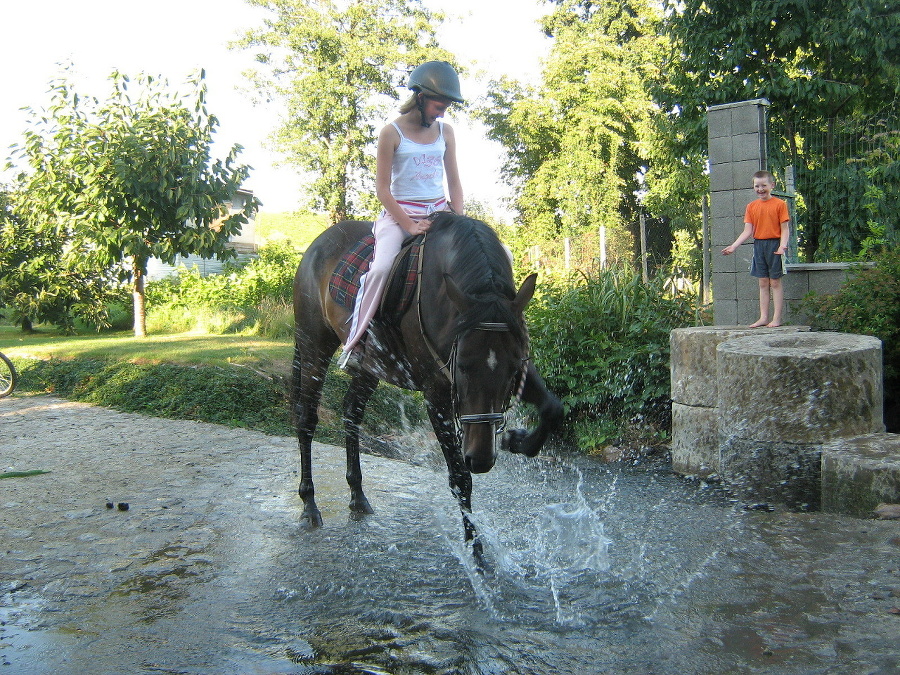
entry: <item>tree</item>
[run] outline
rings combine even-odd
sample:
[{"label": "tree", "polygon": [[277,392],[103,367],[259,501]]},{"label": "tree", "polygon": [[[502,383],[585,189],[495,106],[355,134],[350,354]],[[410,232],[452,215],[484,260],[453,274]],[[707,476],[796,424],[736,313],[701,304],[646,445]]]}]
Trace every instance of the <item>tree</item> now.
[{"label": "tree", "polygon": [[[826,159],[833,142],[819,143],[796,135],[802,125],[823,137],[832,134],[834,117],[864,119],[895,104],[900,90],[900,2],[896,0],[754,0],[738,3],[721,0],[663,0],[666,11],[665,30],[673,42],[665,77],[654,95],[680,136],[682,158],[706,153],[706,109],[712,105],[765,97],[771,102],[770,113],[774,125],[784,128],[792,146],[792,160],[799,172]],[[823,238],[842,239],[828,228],[842,228],[846,218],[825,226],[820,215],[807,219],[807,254],[813,258]],[[846,175],[830,182],[839,186],[847,182]],[[846,201],[847,195],[837,195],[835,201]]]},{"label": "tree", "polygon": [[252,4],[271,10],[272,14],[263,27],[249,31],[235,46],[260,49],[257,58],[266,72],[253,74],[254,85],[266,96],[286,102],[286,116],[273,136],[274,145],[286,155],[288,161],[312,175],[312,209],[326,211],[333,223],[372,206],[374,179],[374,157],[369,147],[376,137],[376,123],[385,118],[385,101],[397,99],[397,89],[405,84],[406,73],[426,60],[453,60],[453,56],[437,47],[433,24],[444,17],[425,9],[420,0],[374,0],[343,2],[328,0],[248,0]]},{"label": "tree", "polygon": [[518,186],[517,206],[529,237],[545,241],[595,230],[605,224],[617,253],[631,257],[637,246],[639,176],[646,171],[642,145],[648,131],[652,105],[648,92],[648,79],[655,77],[662,51],[657,34],[660,18],[646,1],[632,0],[615,5],[569,0],[560,0],[556,11],[544,19],[544,30],[555,37],[555,44],[546,65],[541,86],[531,91],[509,81],[494,82],[488,103],[478,113],[489,129],[489,136],[504,145],[509,155],[503,169],[506,178]]},{"label": "tree", "polygon": [[13,208],[14,196],[9,188],[0,188],[0,306],[12,313],[7,318],[22,326],[23,331],[31,331],[34,322],[50,322],[65,331],[73,330],[75,316],[100,327],[107,321],[107,302],[115,298],[118,287],[114,279],[101,267],[94,266],[88,251],[74,251],[66,241],[47,231],[34,231]]},{"label": "tree", "polygon": [[51,104],[43,115],[32,111],[32,123],[15,155],[25,160],[29,168],[20,175],[21,189],[17,210],[36,230],[70,243],[64,253],[68,257],[85,255],[109,270],[120,268],[133,285],[135,336],[146,335],[144,285],[148,260],[154,256],[171,265],[179,254],[225,259],[235,254],[225,246],[230,236],[239,232],[259,202],[250,198],[241,212],[228,215],[227,205],[249,173],[249,167],[236,163],[241,147],[234,145],[224,161],[211,159],[211,142],[218,120],[207,112],[203,71],[189,80],[190,94],[173,93],[167,82],[145,75],[138,76],[136,96],[129,94],[129,77],[116,72],[111,75],[112,93],[107,102],[80,96],[65,78],[53,82]]}]

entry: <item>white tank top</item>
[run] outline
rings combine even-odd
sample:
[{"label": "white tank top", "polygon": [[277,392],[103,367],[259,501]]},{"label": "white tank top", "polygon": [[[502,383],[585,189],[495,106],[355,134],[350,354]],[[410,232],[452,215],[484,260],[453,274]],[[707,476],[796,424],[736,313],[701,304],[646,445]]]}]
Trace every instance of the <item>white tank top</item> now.
[{"label": "white tank top", "polygon": [[430,201],[444,197],[444,187],[443,183],[444,171],[443,160],[446,148],[443,132],[443,123],[439,121],[439,135],[435,142],[428,144],[420,144],[406,138],[397,124],[392,122],[401,139],[393,157],[391,184],[391,193],[397,200]]}]

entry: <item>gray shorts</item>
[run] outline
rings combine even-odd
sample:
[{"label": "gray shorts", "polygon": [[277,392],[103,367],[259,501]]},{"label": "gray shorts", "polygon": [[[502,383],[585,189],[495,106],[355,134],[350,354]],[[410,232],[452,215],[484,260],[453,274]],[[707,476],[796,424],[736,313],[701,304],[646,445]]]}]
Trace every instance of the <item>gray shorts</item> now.
[{"label": "gray shorts", "polygon": [[780,246],[780,239],[759,239],[754,241],[753,258],[751,264],[750,272],[753,277],[761,278],[780,279],[786,272],[784,265],[784,255],[776,255],[775,252]]}]

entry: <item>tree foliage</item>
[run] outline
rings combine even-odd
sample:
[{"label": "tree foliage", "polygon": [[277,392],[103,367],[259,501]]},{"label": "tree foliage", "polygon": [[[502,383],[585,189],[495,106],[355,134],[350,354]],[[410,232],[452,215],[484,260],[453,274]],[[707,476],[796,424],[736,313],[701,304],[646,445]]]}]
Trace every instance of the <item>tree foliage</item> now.
[{"label": "tree foliage", "polygon": [[741,4],[719,0],[664,0],[666,15],[665,29],[672,42],[666,78],[660,80],[655,95],[672,128],[672,155],[687,158],[706,153],[706,109],[712,105],[759,98],[769,99],[772,127],[780,129],[787,145],[787,162],[795,167],[798,189],[804,192],[809,211],[803,241],[809,259],[815,259],[820,248],[846,253],[867,233],[864,211],[847,203],[866,191],[867,180],[862,171],[850,166],[827,166],[839,142],[834,142],[835,117],[861,121],[893,105],[900,94],[900,2],[896,0],[752,0]]},{"label": "tree foliage", "polygon": [[556,39],[546,64],[541,85],[530,90],[508,80],[495,82],[488,102],[479,113],[489,128],[489,136],[502,144],[509,154],[503,174],[519,188],[516,204],[529,238],[546,241],[606,226],[615,251],[630,254],[636,245],[639,182],[645,163],[642,145],[648,131],[652,106],[647,83],[657,75],[662,48],[658,33],[660,17],[646,1],[632,0],[616,5],[560,0],[558,8],[544,19],[544,30]]},{"label": "tree foliage", "polygon": [[35,232],[66,242],[62,254],[68,268],[76,267],[80,258],[107,269],[122,269],[134,284],[135,335],[145,334],[144,281],[148,259],[155,257],[171,265],[179,254],[226,258],[234,254],[226,246],[229,236],[238,233],[258,203],[249,198],[241,212],[229,215],[226,207],[249,173],[249,167],[237,163],[240,146],[234,146],[224,160],[211,160],[211,142],[218,120],[207,111],[203,71],[190,80],[191,93],[183,95],[173,92],[166,81],[141,74],[134,95],[129,90],[130,78],[117,72],[111,74],[112,92],[106,101],[80,95],[65,77],[52,84],[50,108],[41,113],[32,111],[32,122],[16,155],[28,164],[21,174],[16,209]]},{"label": "tree foliage", "polygon": [[28,331],[34,323],[43,322],[50,323],[65,331],[72,331],[76,317],[99,327],[107,323],[107,302],[118,298],[116,281],[102,265],[97,265],[88,250],[71,251],[68,242],[50,231],[32,229],[14,209],[9,188],[0,190],[0,306],[10,312],[6,318]]},{"label": "tree foliage", "polygon": [[385,116],[386,101],[397,99],[397,89],[405,84],[406,73],[423,61],[438,59],[453,61],[453,56],[437,47],[433,26],[443,15],[426,10],[420,0],[376,0],[341,2],[330,0],[248,0],[252,4],[268,9],[271,14],[262,27],[248,31],[236,46],[255,50],[262,70],[251,76],[264,97],[284,100],[287,114],[271,139],[288,161],[311,175],[312,208],[329,213],[332,223],[370,208],[374,183],[374,157],[369,147],[376,137],[376,126]]}]

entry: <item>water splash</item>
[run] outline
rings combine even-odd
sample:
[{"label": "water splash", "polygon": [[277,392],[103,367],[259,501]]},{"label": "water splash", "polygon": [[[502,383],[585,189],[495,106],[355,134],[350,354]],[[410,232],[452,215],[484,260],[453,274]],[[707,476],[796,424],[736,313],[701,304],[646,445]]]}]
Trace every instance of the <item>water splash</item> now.
[{"label": "water splash", "polygon": [[484,574],[475,564],[470,548],[458,542],[458,530],[444,528],[446,539],[460,561],[476,595],[487,610],[498,620],[522,619],[537,602],[544,607],[537,613],[545,617],[547,608],[552,607],[557,625],[571,626],[584,625],[585,617],[577,609],[588,577],[599,583],[610,569],[609,548],[612,542],[606,535],[598,512],[590,507],[582,491],[582,474],[577,468],[569,467],[577,472],[578,480],[571,501],[547,504],[530,513],[520,513],[519,525],[510,529],[508,519],[499,520],[500,525],[495,525],[496,514],[486,511],[475,511],[472,516],[487,557],[494,564],[490,574]]}]

